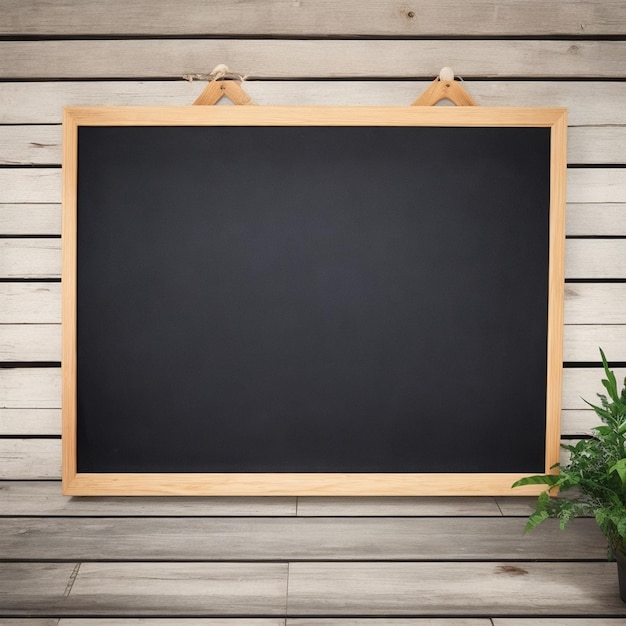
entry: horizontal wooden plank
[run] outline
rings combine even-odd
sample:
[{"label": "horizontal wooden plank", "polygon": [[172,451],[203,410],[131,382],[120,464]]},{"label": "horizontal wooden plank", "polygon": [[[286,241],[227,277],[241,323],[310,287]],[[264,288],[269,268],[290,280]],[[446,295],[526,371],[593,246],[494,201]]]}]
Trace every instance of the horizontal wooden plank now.
[{"label": "horizontal wooden plank", "polygon": [[[90,82],[7,82],[2,85],[3,97],[0,101],[0,124],[60,124],[64,106],[135,105],[183,105],[192,103],[206,85],[204,81],[100,81]],[[568,121],[571,126],[607,125],[626,125],[626,86],[626,82],[536,81],[467,81],[463,85],[482,106],[494,106],[567,107]],[[297,81],[250,81],[243,85],[257,103],[268,105],[368,105],[377,106],[410,105],[428,86],[431,81]]]},{"label": "horizontal wooden plank", "polygon": [[[0,277],[11,278],[59,278],[61,269],[61,240],[52,238],[25,239],[13,238],[0,241]],[[621,240],[570,239],[566,242],[565,277],[579,279],[626,278],[626,248]]]},{"label": "horizontal wooden plank", "polygon": [[565,287],[565,308],[564,315],[566,324],[626,324],[626,284],[567,283]]},{"label": "horizontal wooden plank", "polygon": [[8,169],[0,169],[0,203],[61,203],[61,172],[59,168]]},{"label": "horizontal wooden plank", "polygon": [[38,239],[6,239],[0,240],[0,278],[51,278],[60,277],[61,267],[61,240],[57,238],[40,238]]},{"label": "horizontal wooden plank", "polygon": [[20,368],[0,369],[0,389],[1,407],[6,408],[61,408],[61,368],[49,368]]},{"label": "horizontal wooden plank", "polygon": [[21,516],[71,516],[75,517],[104,516],[149,516],[153,517],[200,516],[246,516],[250,517],[269,516],[292,516],[296,514],[296,497],[241,497],[237,498],[223,497],[219,498],[201,497],[188,498],[180,497],[77,497],[69,498],[61,495],[61,483],[56,481],[0,481],[0,509],[4,515]]},{"label": "horizontal wooden plank", "polygon": [[38,604],[43,607],[48,603],[57,603],[64,597],[72,576],[78,564],[70,563],[3,563],[0,569],[0,615],[6,615],[5,607],[11,602],[16,606],[21,606],[28,603],[31,596],[36,596]]},{"label": "horizontal wooden plank", "polygon": [[588,204],[569,203],[566,209],[566,235],[571,236],[626,236],[626,203]]},{"label": "horizontal wooden plank", "polygon": [[7,435],[61,435],[61,409],[28,409],[0,408],[0,436]]},{"label": "horizontal wooden plank", "polygon": [[[498,510],[490,500],[461,498],[448,500],[420,498],[351,498],[347,501],[335,497],[305,499],[301,501],[298,510],[300,515],[415,515],[424,511],[444,516],[448,510],[454,514],[473,515],[498,515]],[[0,435],[22,436],[61,435],[61,409],[11,408],[0,408]],[[566,410],[562,411],[561,431],[564,436],[584,435],[589,434],[592,427],[598,425],[598,419],[592,410]]]},{"label": "horizontal wooden plank", "polygon": [[517,518],[400,517],[376,518],[345,517],[219,518],[80,518],[0,518],[3,558],[35,560],[180,561],[413,561],[448,560],[461,561],[521,560],[544,559],[602,560],[606,555],[606,540],[593,519],[571,521],[566,534],[561,531],[557,521],[548,521],[531,534],[523,534],[525,520]]},{"label": "horizontal wooden plank", "polygon": [[[201,616],[284,615],[286,610],[287,564],[272,563],[82,563],[75,571],[75,563],[4,563],[0,572],[0,615],[65,615],[164,616],[168,615]],[[69,590],[67,571],[76,576]]]},{"label": "horizontal wooden plank", "polygon": [[[125,617],[119,618],[114,617],[110,618],[63,618],[54,622],[54,626],[249,626],[285,626],[285,621],[282,617],[274,618],[198,618],[193,619],[172,617],[164,618],[131,618]],[[4,622],[0,620],[0,626],[4,626]],[[17,622],[14,626],[21,626]]]},{"label": "horizontal wooden plank", "polygon": [[578,618],[574,621],[569,618],[548,617],[544,618],[538,617],[528,620],[527,618],[511,617],[496,617],[493,621],[493,626],[617,626],[624,623],[623,618],[617,617],[612,619],[609,617],[586,617]]},{"label": "horizontal wooden plank", "polygon": [[52,362],[61,360],[61,326],[52,324],[41,325],[37,324],[0,324],[0,358],[6,362],[18,361],[25,362]]},{"label": "horizontal wooden plank", "polygon": [[[626,236],[626,203],[594,204],[583,204],[569,203],[566,212],[566,234],[570,236]],[[60,235],[61,229],[61,205],[57,203],[48,204],[0,204],[0,234],[9,235]]]},{"label": "horizontal wooden plank", "polygon": [[61,235],[61,205],[57,203],[49,204],[0,204],[0,234],[5,235]]},{"label": "horizontal wooden plank", "polygon": [[[626,324],[626,284],[580,283],[570,283],[565,286],[565,324]],[[22,323],[45,324],[60,323],[61,315],[61,287],[59,283],[0,283],[0,323]]]},{"label": "horizontal wooden plank", "polygon": [[[0,358],[6,362],[52,362],[61,360],[61,325],[47,324],[0,324]],[[599,347],[610,350],[612,361],[626,361],[626,324],[621,325],[569,325],[564,328],[563,360],[567,362],[594,361],[599,358]]]},{"label": "horizontal wooden plank", "polygon": [[584,168],[568,169],[567,182],[567,196],[568,202],[577,203],[622,203],[626,201],[626,169],[605,168],[590,169]]},{"label": "horizontal wooden plank", "polygon": [[[0,126],[0,165],[60,165],[62,154],[60,126],[50,125],[18,125],[16,126]],[[576,127],[568,129],[568,162],[578,164],[626,164],[626,127],[620,126],[596,127]],[[2,207],[0,207],[0,229],[2,225]]]},{"label": "horizontal wooden plank", "polygon": [[568,163],[573,164],[621,164],[626,163],[626,127],[620,126],[586,127],[579,126],[568,129]]},{"label": "horizontal wooden plank", "polygon": [[16,617],[14,618],[8,617],[0,620],[0,624],[3,626],[58,626],[59,620],[54,617],[46,618],[45,617],[39,618],[35,617],[31,618],[25,617]]},{"label": "horizontal wooden plank", "polygon": [[0,479],[27,480],[50,479],[59,479],[61,471],[61,439],[0,439]]},{"label": "horizontal wooden plank", "polygon": [[61,127],[50,125],[37,125],[35,126],[0,126],[0,165],[51,164],[61,164]]},{"label": "horizontal wooden plank", "polygon": [[626,74],[626,41],[546,40],[353,40],[165,39],[117,40],[0,41],[0,55],[3,59],[0,74],[1,79],[97,78],[160,78],[209,73],[217,64],[222,63],[242,74],[256,78],[356,78],[361,77],[402,78],[437,76],[444,62],[462,77],[525,77],[618,78]]},{"label": "horizontal wooden plank", "polygon": [[[571,437],[591,434],[591,429],[596,426],[600,425],[600,419],[593,410],[589,409],[588,410],[581,409],[577,410],[563,410],[561,416],[561,433],[567,437]],[[595,401],[592,397],[589,401]]]},{"label": "horizontal wooden plank", "polygon": [[494,617],[503,615],[626,616],[626,605],[621,601],[617,592],[616,567],[614,563],[523,563],[517,564],[497,563],[291,563],[289,578],[289,612],[298,616],[313,615],[442,615],[453,616],[490,615]]},{"label": "horizontal wooden plank", "polygon": [[[321,617],[296,617],[287,619],[284,626],[492,626],[492,621],[487,618],[458,617],[441,619],[436,617],[430,618],[410,617],[402,619],[396,618],[391,621],[385,617],[381,618],[369,617],[333,617],[329,618]],[[528,626],[533,626],[533,622],[527,622]]]},{"label": "horizontal wooden plank", "polygon": [[[597,393],[606,393],[601,381],[604,377],[604,371],[599,367],[597,368],[565,368],[563,375],[563,384],[562,403],[563,409],[572,410],[589,409],[588,405],[584,402],[583,398],[593,403],[597,402]],[[618,380],[623,380],[626,376],[626,368],[612,368],[614,371]],[[610,353],[610,348],[607,348],[609,360],[611,358]]]},{"label": "horizontal wooden plank", "polygon": [[[0,169],[0,203],[59,203],[61,196],[61,170],[54,168]],[[568,170],[567,179],[567,198],[569,203],[626,203],[626,169],[606,168],[577,168]]]},{"label": "horizontal wooden plank", "polygon": [[500,516],[501,514],[494,498],[488,497],[474,497],[470,498],[462,497],[407,497],[387,498],[369,497],[365,498],[355,497],[348,498],[334,497],[299,497],[298,502],[298,516],[459,516]]},{"label": "horizontal wooden plank", "polygon": [[623,240],[617,239],[604,240],[594,239],[570,239],[566,241],[565,266],[565,277],[571,279],[619,279],[626,278],[626,246]]},{"label": "horizontal wooden plank", "polygon": [[[2,405],[7,408],[60,408],[60,368],[13,368],[9,369],[0,369],[0,396],[3,400]],[[581,400],[581,396],[591,401],[595,400],[596,394],[603,390],[601,382],[603,375],[602,368],[565,368],[563,374],[563,408],[575,410],[588,409],[587,405]],[[616,375],[622,380],[626,375],[626,368],[615,368]]]},{"label": "horizontal wooden plank", "polygon": [[410,36],[515,35],[626,34],[626,12],[620,0],[594,0],[582,3],[554,0],[548,5],[540,0],[527,0],[522,4],[509,0],[467,0],[460,6],[449,0],[422,0],[416,7],[394,0],[375,0],[365,4],[350,0],[338,7],[332,0],[319,0],[313,4],[275,0],[241,5],[224,0],[214,0],[209,7],[195,0],[178,1],[175,6],[165,0],[151,0],[151,19],[147,20],[138,6],[118,0],[109,0],[106,5],[93,0],[47,4],[40,0],[3,0],[5,18],[0,29],[0,35],[202,35],[218,33],[224,35],[359,36]]},{"label": "horizontal wooden plank", "polygon": [[615,361],[626,361],[626,325],[572,325],[564,327],[563,360],[567,362],[586,361],[595,361],[599,359],[599,347],[610,353],[610,358]]},{"label": "horizontal wooden plank", "polygon": [[33,282],[31,283],[0,283],[0,323],[5,324],[21,323],[46,324],[61,323],[61,283]]}]

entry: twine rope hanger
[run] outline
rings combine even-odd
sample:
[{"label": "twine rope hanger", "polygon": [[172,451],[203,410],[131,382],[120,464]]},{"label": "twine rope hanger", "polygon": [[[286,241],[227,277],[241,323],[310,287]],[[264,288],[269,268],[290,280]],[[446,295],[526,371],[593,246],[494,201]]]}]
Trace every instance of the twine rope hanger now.
[{"label": "twine rope hanger", "polygon": [[194,78],[210,81],[202,92],[194,102],[193,105],[214,105],[224,96],[228,97],[235,105],[254,105],[256,104],[245,90],[241,86],[247,77],[239,73],[230,71],[228,67],[224,64],[219,64],[207,75],[201,75],[197,74],[183,76],[188,80],[193,81]]},{"label": "twine rope hanger", "polygon": [[247,76],[230,70],[225,64],[218,64],[209,74],[189,74],[183,75],[183,79],[193,82],[193,80],[207,80],[211,81],[228,80],[235,80],[242,83],[248,78]]}]

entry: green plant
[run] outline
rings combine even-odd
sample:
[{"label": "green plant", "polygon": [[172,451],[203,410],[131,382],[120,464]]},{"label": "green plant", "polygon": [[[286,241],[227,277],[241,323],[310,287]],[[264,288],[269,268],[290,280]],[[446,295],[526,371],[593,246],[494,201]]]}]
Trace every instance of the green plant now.
[{"label": "green plant", "polygon": [[[600,406],[587,402],[604,423],[592,429],[592,436],[572,445],[561,445],[569,454],[569,461],[564,465],[557,464],[560,473],[526,477],[514,483],[513,487],[543,483],[549,487],[538,496],[535,512],[531,514],[526,526],[526,531],[530,531],[547,518],[558,518],[562,530],[571,519],[578,517],[594,517],[607,539],[611,554],[619,551],[626,554],[626,380],[623,388],[619,392],[615,375],[609,368],[604,352],[600,349],[606,378],[601,381],[607,394],[598,394]],[[551,494],[558,490],[562,494],[571,490],[569,494],[551,498]]]}]

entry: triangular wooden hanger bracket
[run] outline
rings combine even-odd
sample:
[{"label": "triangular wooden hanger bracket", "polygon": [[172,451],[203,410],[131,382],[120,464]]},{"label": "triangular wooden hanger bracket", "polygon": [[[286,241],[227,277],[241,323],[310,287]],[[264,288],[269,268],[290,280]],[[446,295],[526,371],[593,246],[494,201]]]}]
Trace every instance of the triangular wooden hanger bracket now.
[{"label": "triangular wooden hanger bracket", "polygon": [[212,79],[193,103],[193,105],[215,105],[222,97],[226,96],[236,105],[257,105],[249,95],[241,86],[242,76],[229,71],[225,65],[221,64],[216,67],[209,75]]},{"label": "triangular wooden hanger bracket", "polygon": [[436,104],[443,99],[447,99],[459,106],[478,106],[474,100],[458,81],[455,81],[453,72],[449,67],[444,67],[437,78],[431,84],[411,106],[431,106]]}]

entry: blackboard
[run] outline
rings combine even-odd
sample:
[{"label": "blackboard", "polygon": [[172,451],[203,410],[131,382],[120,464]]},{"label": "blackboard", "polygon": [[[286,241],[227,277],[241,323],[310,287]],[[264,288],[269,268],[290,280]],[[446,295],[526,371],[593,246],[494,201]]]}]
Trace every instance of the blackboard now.
[{"label": "blackboard", "polygon": [[563,216],[564,114],[563,110],[481,109],[474,120],[470,110],[366,109],[356,124],[348,109],[288,109],[198,108],[168,109],[76,109],[68,111],[64,225],[65,352],[64,427],[64,477],[66,493],[390,493],[507,493],[516,476],[547,471],[558,453]]}]

